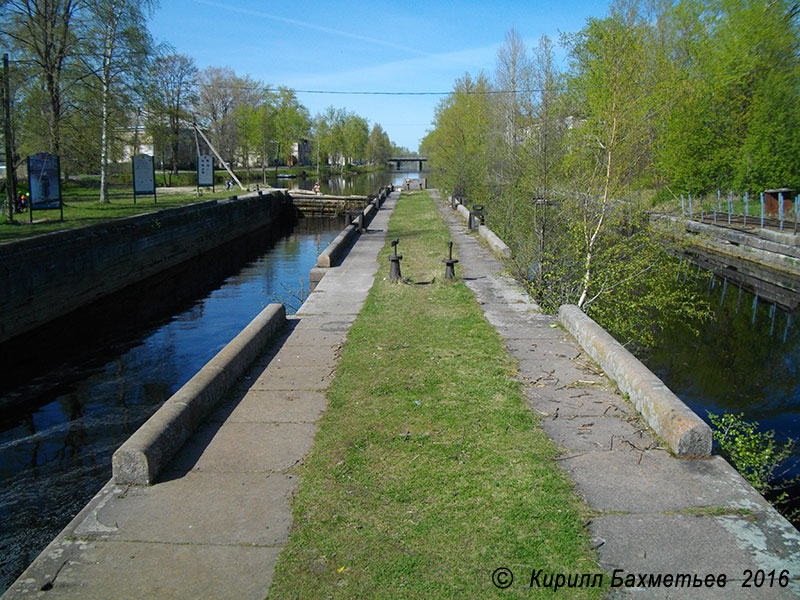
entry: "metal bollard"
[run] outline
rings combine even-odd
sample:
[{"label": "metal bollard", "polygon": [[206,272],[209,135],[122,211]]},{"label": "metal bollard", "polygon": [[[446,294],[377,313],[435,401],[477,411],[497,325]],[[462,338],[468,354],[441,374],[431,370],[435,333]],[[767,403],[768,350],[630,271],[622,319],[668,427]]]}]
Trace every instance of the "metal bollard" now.
[{"label": "metal bollard", "polygon": [[391,262],[390,269],[390,281],[399,281],[401,277],[400,262],[403,257],[397,254],[397,246],[399,243],[399,237],[391,241],[391,243],[393,254],[388,257]]},{"label": "metal bollard", "polygon": [[454,265],[460,261],[452,257],[453,242],[451,240],[449,243],[449,258],[441,260],[446,265],[445,279],[455,279],[455,274]]},{"label": "metal bollard", "polygon": [[473,205],[473,209],[470,212],[469,225],[469,229],[474,231],[478,229],[480,225],[484,224],[484,218],[485,214],[483,205]]}]

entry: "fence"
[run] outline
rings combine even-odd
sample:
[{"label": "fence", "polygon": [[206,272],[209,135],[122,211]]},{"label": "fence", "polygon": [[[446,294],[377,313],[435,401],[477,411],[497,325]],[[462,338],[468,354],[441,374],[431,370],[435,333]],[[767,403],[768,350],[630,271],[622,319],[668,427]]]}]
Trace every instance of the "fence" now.
[{"label": "fence", "polygon": [[768,210],[767,201],[770,197],[768,192],[761,192],[755,209],[751,210],[752,201],[747,192],[742,196],[737,196],[731,191],[724,200],[719,189],[716,198],[693,198],[690,193],[687,198],[681,193],[681,209],[683,218],[719,224],[738,225],[785,231],[797,234],[800,214],[800,195],[795,196],[793,200],[790,193],[776,190],[777,196],[777,215],[773,216],[772,211]]}]

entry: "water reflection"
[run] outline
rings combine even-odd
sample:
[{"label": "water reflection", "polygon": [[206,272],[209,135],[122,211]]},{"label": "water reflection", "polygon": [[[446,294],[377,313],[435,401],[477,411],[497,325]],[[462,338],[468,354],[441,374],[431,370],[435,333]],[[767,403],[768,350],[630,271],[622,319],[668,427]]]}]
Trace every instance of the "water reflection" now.
[{"label": "water reflection", "polygon": [[[698,415],[707,420],[707,412],[744,414],[746,420],[759,422],[762,431],[775,430],[775,439],[780,442],[800,438],[800,380],[797,369],[800,362],[800,334],[798,316],[783,311],[745,291],[716,278],[708,278],[704,288],[716,317],[704,327],[701,335],[696,337],[681,323],[673,323],[662,332],[657,345],[644,362]],[[787,476],[800,475],[800,447],[795,447]]]},{"label": "water reflection", "polygon": [[[380,187],[391,185],[401,186],[404,178],[414,178],[425,177],[427,173],[416,170],[401,170],[387,169],[382,171],[346,176],[334,175],[320,177],[320,190],[322,194],[343,195],[366,195],[375,193]],[[311,191],[314,185],[316,178],[313,168],[309,168],[306,179],[301,178],[293,179],[277,179],[277,187],[288,189],[300,189]],[[276,185],[274,179],[270,185]]]},{"label": "water reflection", "polygon": [[[128,291],[27,337],[24,343],[4,348],[3,354],[16,357],[16,377],[0,391],[0,406],[5,404],[0,421],[0,541],[0,590],[4,590],[110,477],[110,455],[162,403],[245,326],[265,306],[307,286],[307,276],[317,257],[344,224],[338,219],[302,219],[292,231],[259,232]],[[46,363],[30,361],[25,357],[38,356],[42,346],[58,359]]]}]

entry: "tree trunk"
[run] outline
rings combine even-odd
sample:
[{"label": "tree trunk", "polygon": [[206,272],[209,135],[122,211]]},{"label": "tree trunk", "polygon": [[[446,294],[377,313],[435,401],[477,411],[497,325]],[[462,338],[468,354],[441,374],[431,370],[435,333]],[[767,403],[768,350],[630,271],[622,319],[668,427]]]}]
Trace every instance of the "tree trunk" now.
[{"label": "tree trunk", "polygon": [[49,131],[50,137],[51,153],[55,155],[60,155],[60,94],[58,78],[51,73],[46,73],[46,86],[48,91],[50,107]]},{"label": "tree trunk", "polygon": [[101,77],[101,98],[102,105],[100,175],[100,203],[111,203],[108,194],[109,142],[111,90],[111,67],[116,44],[116,35],[118,26],[126,0],[122,0],[119,5],[115,1],[110,8],[110,16],[103,39],[103,51]]},{"label": "tree trunk", "polygon": [[102,85],[102,109],[101,142],[100,171],[100,197],[99,201],[102,203],[110,203],[108,195],[108,184],[109,142],[108,138],[109,120],[109,109],[108,105],[110,100],[109,87],[105,72],[107,67],[104,63],[104,73]]},{"label": "tree trunk", "polygon": [[577,306],[582,309],[588,297],[588,291],[591,281],[592,258],[594,246],[603,224],[610,192],[612,169],[612,161],[615,148],[617,130],[616,101],[612,105],[612,130],[606,153],[607,158],[606,163],[606,171],[604,181],[604,190],[600,217],[592,235],[587,240],[587,251],[585,263],[585,273],[582,288],[582,292],[579,300]]}]

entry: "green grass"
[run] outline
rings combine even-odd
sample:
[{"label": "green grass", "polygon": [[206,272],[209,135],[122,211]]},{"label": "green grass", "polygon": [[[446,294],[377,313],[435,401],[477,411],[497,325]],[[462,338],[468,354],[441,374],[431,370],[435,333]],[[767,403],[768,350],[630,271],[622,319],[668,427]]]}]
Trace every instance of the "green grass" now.
[{"label": "green grass", "polygon": [[[276,568],[270,598],[426,598],[551,597],[552,589],[528,588],[533,568],[550,573],[601,573],[590,548],[585,524],[589,509],[579,502],[554,460],[558,452],[536,423],[513,376],[516,367],[466,285],[442,279],[449,235],[428,193],[403,194],[391,220],[387,239],[399,237],[404,278],[429,284],[394,284],[388,281],[388,243],[380,255],[381,267],[365,305],[348,336],[313,448],[298,472],[302,479],[293,503],[293,526]],[[508,590],[499,590],[492,585],[492,572],[506,566],[516,578]],[[570,598],[601,598],[602,590],[583,588],[566,591]]]},{"label": "green grass", "polygon": [[102,204],[98,202],[99,187],[90,183],[82,182],[71,182],[63,184],[62,195],[64,206],[64,221],[60,222],[60,210],[37,210],[33,212],[34,224],[30,223],[30,213],[14,214],[14,224],[4,221],[0,225],[0,243],[49,232],[89,225],[96,223],[162,209],[175,207],[207,200],[225,198],[241,191],[226,191],[218,187],[216,193],[211,193],[210,189],[204,190],[203,196],[199,198],[193,193],[159,193],[156,204],[152,196],[138,196],[135,204],[131,189],[126,187],[110,187],[110,203]]}]

